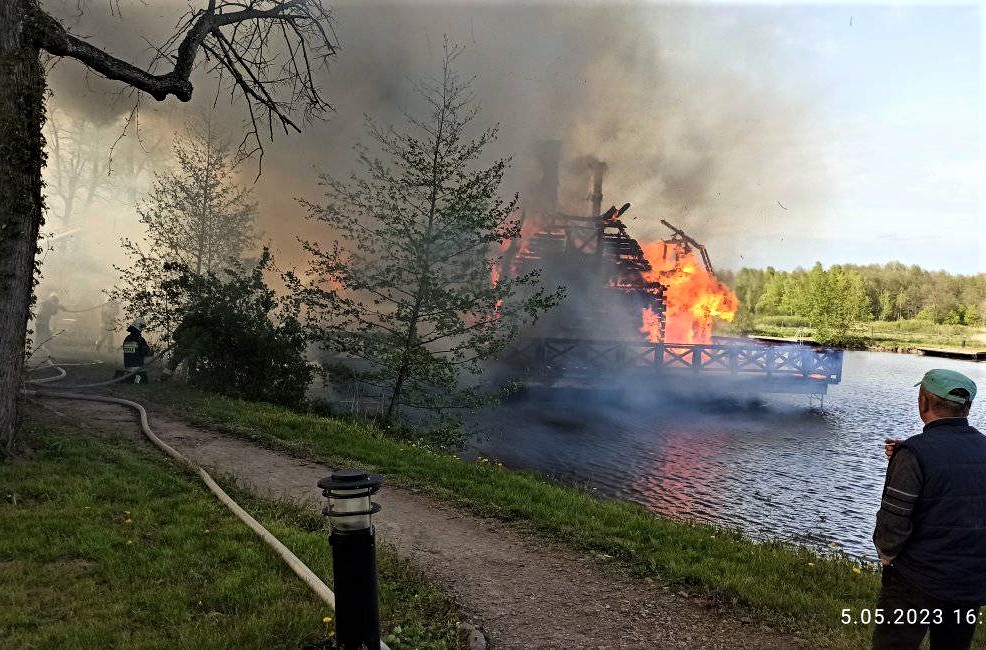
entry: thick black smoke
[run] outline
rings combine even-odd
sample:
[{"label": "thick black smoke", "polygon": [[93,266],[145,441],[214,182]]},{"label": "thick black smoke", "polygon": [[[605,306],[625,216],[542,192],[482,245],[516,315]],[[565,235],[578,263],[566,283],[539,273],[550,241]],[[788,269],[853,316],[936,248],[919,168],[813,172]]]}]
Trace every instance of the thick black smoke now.
[{"label": "thick black smoke", "polygon": [[[461,73],[476,76],[475,91],[483,106],[481,121],[502,125],[497,155],[513,155],[515,161],[504,193],[523,190],[540,171],[530,158],[531,144],[542,139],[562,139],[561,207],[569,212],[586,213],[587,173],[576,161],[591,155],[609,163],[603,205],[633,203],[627,219],[640,239],[664,237],[660,217],[679,223],[710,246],[714,259],[736,264],[747,239],[768,238],[783,218],[787,229],[794,215],[778,206],[808,208],[824,201],[828,182],[816,139],[815,120],[803,87],[794,88],[767,66],[773,45],[768,33],[753,34],[743,26],[779,19],[767,9],[609,4],[425,4],[411,2],[346,2],[333,4],[340,53],[321,74],[322,88],[336,110],[325,123],[311,124],[303,135],[282,136],[269,146],[257,188],[263,228],[287,260],[296,260],[295,236],[327,236],[306,222],[293,196],[317,197],[316,168],[344,175],[354,162],[350,147],[362,136],[364,113],[384,123],[401,123],[401,111],[414,106],[411,80],[438,71],[444,35],[467,48],[459,61]],[[45,4],[81,34],[118,55],[142,64],[154,55],[148,44],[162,43],[188,5],[179,2],[121,3],[119,15],[100,3],[89,3],[81,17],[75,0]],[[85,75],[82,66],[67,60],[57,65],[51,77],[54,108],[104,122],[122,118],[131,107],[116,84]],[[143,128],[171,132],[197,112],[214,105],[233,134],[243,130],[244,111],[210,80],[198,78],[196,95],[190,106],[141,98]],[[245,164],[243,181],[252,183],[257,166]]]}]

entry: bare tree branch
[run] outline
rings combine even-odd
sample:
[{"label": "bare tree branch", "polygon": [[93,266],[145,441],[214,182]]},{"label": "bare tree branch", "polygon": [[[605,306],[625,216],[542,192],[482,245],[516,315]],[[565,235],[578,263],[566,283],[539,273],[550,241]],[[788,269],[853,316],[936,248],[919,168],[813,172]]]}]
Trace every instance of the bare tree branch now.
[{"label": "bare tree branch", "polygon": [[[39,47],[54,56],[74,58],[108,79],[120,81],[161,101],[172,95],[184,102],[190,101],[193,91],[191,76],[200,50],[205,54],[205,68],[230,82],[232,92],[240,94],[247,103],[253,128],[247,137],[255,142],[252,151],[262,151],[259,134],[265,130],[272,139],[275,122],[286,132],[292,130],[300,132],[302,124],[291,115],[299,111],[305,121],[319,117],[331,108],[318,92],[312,68],[336,52],[331,38],[330,15],[320,0],[246,0],[242,2],[209,0],[205,8],[190,11],[177,23],[175,34],[159,47],[147,70],[118,58],[72,34],[57,20],[32,3],[32,14]],[[171,71],[157,73],[154,69],[161,63],[171,65]]]}]

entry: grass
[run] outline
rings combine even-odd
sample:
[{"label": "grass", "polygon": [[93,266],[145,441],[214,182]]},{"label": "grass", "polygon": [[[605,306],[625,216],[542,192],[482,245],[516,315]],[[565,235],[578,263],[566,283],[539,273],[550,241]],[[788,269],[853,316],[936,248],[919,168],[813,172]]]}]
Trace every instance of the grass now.
[{"label": "grass", "polygon": [[620,566],[642,576],[655,576],[674,587],[711,597],[726,608],[735,608],[774,626],[807,636],[820,646],[857,647],[869,642],[867,628],[841,625],[840,610],[872,607],[877,597],[878,575],[872,567],[843,556],[822,557],[811,551],[788,544],[754,542],[735,531],[659,517],[633,503],[598,499],[582,491],[548,482],[533,474],[509,471],[490,463],[467,463],[413,444],[385,439],[374,428],[354,422],[301,414],[264,404],[239,401],[182,388],[156,386],[119,389],[180,413],[181,417],[200,425],[227,431],[282,450],[329,463],[357,465],[384,474],[390,483],[414,487],[479,514],[517,521],[536,531],[575,547],[605,553]]},{"label": "grass", "polygon": [[[92,648],[97,647],[194,648],[287,647],[331,648],[331,625],[322,621],[333,613],[248,529],[207,492],[196,477],[139,440],[101,434],[32,408],[27,424],[31,455],[0,467],[0,647]],[[457,611],[450,600],[386,547],[379,550],[382,625],[393,648],[454,648]],[[319,575],[331,580],[331,554],[323,517],[290,506],[233,493],[236,499]]]}]

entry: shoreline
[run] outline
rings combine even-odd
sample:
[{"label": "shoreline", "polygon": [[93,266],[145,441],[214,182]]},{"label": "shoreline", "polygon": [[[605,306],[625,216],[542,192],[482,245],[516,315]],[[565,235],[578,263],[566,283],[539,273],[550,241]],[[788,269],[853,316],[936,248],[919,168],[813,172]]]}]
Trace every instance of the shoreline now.
[{"label": "shoreline", "polygon": [[486,462],[471,463],[427,448],[423,443],[391,440],[370,424],[294,412],[271,405],[241,401],[173,386],[120,387],[119,391],[198,426],[228,434],[314,462],[352,463],[384,475],[391,484],[422,493],[476,515],[519,525],[535,536],[577,551],[595,553],[631,575],[658,580],[676,591],[697,595],[738,616],[765,621],[774,628],[811,638],[819,647],[857,647],[868,635],[868,631],[840,625],[839,612],[846,607],[865,608],[875,602],[879,577],[873,564],[838,553],[824,554],[800,545],[775,540],[759,541],[737,529],[662,517],[631,501],[602,499],[575,488],[553,483],[532,472],[517,472]]},{"label": "shoreline", "polygon": [[817,342],[810,338],[799,338],[776,335],[772,333],[764,333],[756,332],[743,335],[748,339],[765,342],[798,343],[847,351],[864,351],[939,357],[950,358],[975,362],[986,361],[986,347],[978,347],[974,346],[960,347],[931,343],[926,343],[898,340],[875,342],[864,339],[860,341],[862,347],[848,346],[826,346]]}]

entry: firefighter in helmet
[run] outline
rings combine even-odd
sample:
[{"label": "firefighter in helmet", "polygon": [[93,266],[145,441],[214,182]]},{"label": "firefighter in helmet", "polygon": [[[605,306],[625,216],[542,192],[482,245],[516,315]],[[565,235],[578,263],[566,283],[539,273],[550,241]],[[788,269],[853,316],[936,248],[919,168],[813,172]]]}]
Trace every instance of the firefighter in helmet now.
[{"label": "firefighter in helmet", "polygon": [[[131,371],[141,369],[145,364],[145,357],[150,356],[152,351],[142,333],[146,326],[143,319],[138,318],[127,328],[128,336],[124,339],[123,348],[124,364],[126,371]],[[135,378],[139,376],[135,374]]]}]

